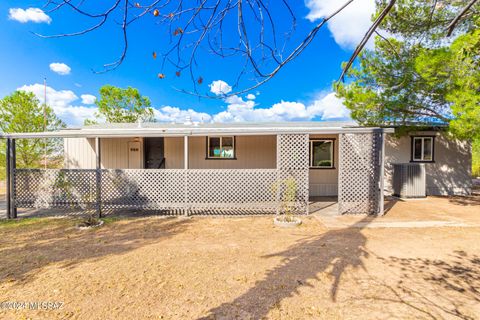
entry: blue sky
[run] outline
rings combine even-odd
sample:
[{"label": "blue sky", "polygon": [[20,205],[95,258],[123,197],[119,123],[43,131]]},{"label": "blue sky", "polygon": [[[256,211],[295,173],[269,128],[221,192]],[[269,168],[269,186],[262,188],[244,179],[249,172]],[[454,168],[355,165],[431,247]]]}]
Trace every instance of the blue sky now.
[{"label": "blue sky", "polygon": [[[103,64],[114,61],[121,51],[121,31],[115,23],[109,23],[103,28],[85,36],[53,39],[43,39],[31,33],[53,34],[78,31],[92,22],[64,9],[53,13],[41,12],[42,1],[7,0],[0,2],[0,98],[19,88],[34,92],[42,100],[42,84],[45,76],[48,83],[47,101],[61,118],[70,125],[79,125],[95,111],[92,96],[98,96],[98,89],[105,83],[121,87],[132,86],[151,99],[158,121],[184,121],[188,117],[198,121],[280,121],[348,119],[348,113],[341,103],[331,92],[331,84],[339,76],[341,62],[347,60],[353,48],[368,27],[370,16],[374,9],[374,0],[356,0],[350,8],[338,16],[323,29],[301,56],[287,66],[269,82],[247,95],[234,96],[227,99],[203,99],[179,92],[173,88],[192,89],[189,76],[175,77],[172,70],[164,70],[167,78],[158,80],[157,75],[161,70],[160,59],[152,60],[152,51],[163,52],[168,46],[168,37],[151,15],[131,26],[129,50],[123,64],[115,70],[102,74],[93,74],[92,69],[101,70]],[[199,88],[199,92],[214,95],[215,89],[229,90],[229,85],[233,84],[239,71],[237,59],[221,59],[205,52],[199,55],[198,73],[204,78],[204,82]],[[337,0],[290,1],[297,16],[297,28],[291,45],[310,31],[318,20],[334,11],[340,5]],[[288,20],[285,11],[278,10],[278,18]],[[249,83],[240,83],[240,89]]]}]

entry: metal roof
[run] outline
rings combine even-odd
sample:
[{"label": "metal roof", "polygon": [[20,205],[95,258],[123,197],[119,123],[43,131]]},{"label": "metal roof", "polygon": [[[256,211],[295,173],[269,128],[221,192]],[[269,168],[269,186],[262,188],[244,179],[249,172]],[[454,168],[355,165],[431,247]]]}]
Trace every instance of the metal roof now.
[{"label": "metal roof", "polygon": [[221,123],[186,123],[182,124],[170,123],[135,123],[101,124],[93,125],[77,128],[69,128],[56,131],[44,132],[18,133],[0,134],[0,138],[66,138],[85,137],[90,138],[99,137],[103,138],[116,137],[146,137],[179,136],[228,135],[270,135],[286,133],[293,134],[306,134],[366,133],[367,132],[380,131],[391,133],[395,130],[391,128],[367,127],[363,127],[352,121],[347,122],[331,121],[320,121],[316,122],[283,122],[273,123],[269,122]]}]

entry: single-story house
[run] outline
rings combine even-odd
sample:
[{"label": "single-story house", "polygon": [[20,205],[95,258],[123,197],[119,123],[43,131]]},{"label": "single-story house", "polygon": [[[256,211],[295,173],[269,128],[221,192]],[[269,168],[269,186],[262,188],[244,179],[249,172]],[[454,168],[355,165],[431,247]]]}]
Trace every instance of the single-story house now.
[{"label": "single-story house", "polygon": [[[419,177],[425,181],[419,186],[424,195],[465,195],[471,193],[471,147],[469,142],[451,139],[441,127],[419,130],[400,137],[395,136],[395,128],[363,127],[351,122],[237,123],[230,124],[197,123],[189,122],[182,124],[148,123],[122,124],[101,124],[52,132],[7,134],[9,153],[9,205],[13,214],[17,207],[68,206],[95,207],[100,214],[102,208],[145,208],[177,210],[189,214],[204,210],[239,212],[262,211],[279,212],[285,187],[272,188],[288,178],[295,183],[295,199],[289,202],[298,212],[308,211],[309,199],[320,197],[338,197],[339,213],[356,213],[383,214],[383,196],[395,193],[395,165],[419,166],[420,170],[403,182],[407,184]],[[15,139],[59,138],[64,140],[64,169],[15,169]]]}]

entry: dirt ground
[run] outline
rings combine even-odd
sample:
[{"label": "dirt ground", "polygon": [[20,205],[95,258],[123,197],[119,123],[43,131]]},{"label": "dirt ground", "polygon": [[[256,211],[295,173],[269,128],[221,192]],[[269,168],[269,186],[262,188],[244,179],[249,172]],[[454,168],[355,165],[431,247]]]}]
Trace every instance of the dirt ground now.
[{"label": "dirt ground", "polygon": [[[111,219],[102,227],[96,230],[81,231],[75,228],[76,220],[69,218],[60,219],[42,218],[0,223],[0,319],[206,319],[396,319],[480,319],[480,228],[473,225],[480,223],[480,205],[475,198],[430,198],[421,202],[395,203],[384,218],[356,217],[356,227],[327,228],[317,216],[303,217],[304,223],[297,229],[275,229],[271,217],[229,218],[168,218],[154,217]],[[440,219],[451,216],[473,224],[466,227],[419,228],[368,228],[369,224],[378,221]],[[62,302],[61,308],[55,305],[38,310],[20,304],[15,311],[8,302]]]}]

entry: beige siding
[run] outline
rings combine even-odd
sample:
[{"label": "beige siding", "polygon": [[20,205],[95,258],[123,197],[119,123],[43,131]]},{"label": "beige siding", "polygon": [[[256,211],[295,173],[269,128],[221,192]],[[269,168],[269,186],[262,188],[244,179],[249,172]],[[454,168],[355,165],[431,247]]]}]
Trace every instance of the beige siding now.
[{"label": "beige siding", "polygon": [[309,189],[310,196],[334,196],[338,195],[338,135],[310,135],[310,138],[314,138],[318,139],[325,138],[334,139],[334,169],[309,169]]},{"label": "beige siding", "polygon": [[[427,195],[469,194],[471,191],[471,146],[469,142],[448,138],[445,134],[441,134],[434,132],[422,132],[414,135],[435,135],[434,150],[434,163],[425,163],[426,171],[426,175]],[[392,185],[393,163],[408,163],[411,159],[411,136],[405,136],[398,138],[388,135],[386,140],[385,179],[385,189],[388,195],[392,193]]]},{"label": "beige siding", "polygon": [[[142,142],[141,138],[109,138],[105,139],[101,139],[102,153],[102,168],[112,169],[116,168],[120,169],[127,168],[135,168],[129,164],[129,141],[138,141]],[[141,163],[143,163],[143,143],[140,143],[140,149],[139,154]]]},{"label": "beige siding", "polygon": [[[203,136],[199,137],[189,137],[189,168],[196,169],[233,169],[276,168],[276,136],[237,136],[235,140],[235,160],[226,160],[206,159],[206,137]],[[177,168],[183,168],[183,138],[165,138],[165,158],[166,168],[172,169]]]},{"label": "beige siding", "polygon": [[164,147],[165,169],[180,169],[184,168],[184,137],[169,137],[164,139]]},{"label": "beige siding", "polygon": [[67,169],[95,169],[96,165],[95,154],[95,143],[94,139],[78,138],[65,138],[64,141],[64,167]]},{"label": "beige siding", "polygon": [[[141,138],[106,138],[101,140],[101,160],[102,168],[111,169],[116,169],[133,168],[129,163],[129,141],[140,141],[140,149],[139,151],[140,161],[143,165],[143,144]],[[77,138],[69,138],[65,140],[64,148],[65,152],[65,167],[71,169],[75,168],[90,169],[95,168],[95,139]]]}]

